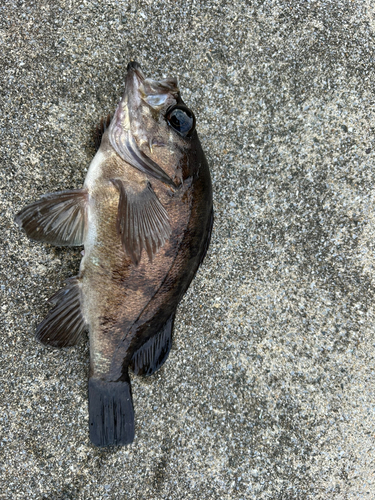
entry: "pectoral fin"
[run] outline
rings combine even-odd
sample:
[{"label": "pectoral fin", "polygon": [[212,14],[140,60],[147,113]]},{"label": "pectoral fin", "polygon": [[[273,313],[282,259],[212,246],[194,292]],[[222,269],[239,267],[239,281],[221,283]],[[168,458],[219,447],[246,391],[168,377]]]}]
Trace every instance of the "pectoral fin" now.
[{"label": "pectoral fin", "polygon": [[88,195],[86,190],[78,190],[62,191],[45,195],[38,201],[27,206],[16,215],[15,220],[25,231],[29,238],[34,240],[47,242],[58,246],[63,245],[77,246],[82,245],[86,234],[87,218],[86,212],[87,200]]},{"label": "pectoral fin", "polygon": [[117,222],[117,231],[120,236],[124,250],[131,258],[134,263],[138,265],[141,255],[142,249],[146,250],[150,260],[163,245],[170,236],[171,230],[168,215],[166,211],[153,190],[151,185],[148,181],[141,190],[135,191],[129,186],[126,186],[120,179],[113,179],[112,182],[120,192]]},{"label": "pectoral fin", "polygon": [[173,313],[167,322],[160,331],[146,342],[134,354],[131,361],[131,368],[136,375],[143,375],[147,376],[151,375],[161,367],[168,357],[172,344],[172,335],[175,313]]},{"label": "pectoral fin", "polygon": [[37,340],[46,345],[61,348],[75,345],[78,341],[86,326],[81,310],[79,282],[77,278],[72,278],[67,281],[67,285],[50,298],[49,302],[55,306],[38,326],[35,335]]}]

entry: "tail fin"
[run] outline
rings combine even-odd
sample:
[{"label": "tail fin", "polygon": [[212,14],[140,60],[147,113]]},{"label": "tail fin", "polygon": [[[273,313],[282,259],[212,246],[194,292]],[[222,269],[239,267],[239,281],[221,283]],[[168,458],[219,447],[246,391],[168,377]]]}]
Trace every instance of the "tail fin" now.
[{"label": "tail fin", "polygon": [[93,444],[97,446],[124,445],[132,443],[134,438],[134,412],[131,391],[130,380],[124,381],[109,382],[94,378],[89,378],[89,408],[90,438]]}]

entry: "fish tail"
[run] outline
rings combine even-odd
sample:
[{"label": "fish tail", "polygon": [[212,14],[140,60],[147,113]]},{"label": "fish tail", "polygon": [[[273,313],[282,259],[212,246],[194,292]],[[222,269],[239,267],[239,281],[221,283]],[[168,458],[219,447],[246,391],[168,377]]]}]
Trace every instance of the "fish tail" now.
[{"label": "fish tail", "polygon": [[134,438],[134,414],[131,390],[130,379],[114,381],[107,381],[92,377],[89,378],[89,410],[90,432],[90,438],[93,444],[97,446],[124,445],[132,443]]}]

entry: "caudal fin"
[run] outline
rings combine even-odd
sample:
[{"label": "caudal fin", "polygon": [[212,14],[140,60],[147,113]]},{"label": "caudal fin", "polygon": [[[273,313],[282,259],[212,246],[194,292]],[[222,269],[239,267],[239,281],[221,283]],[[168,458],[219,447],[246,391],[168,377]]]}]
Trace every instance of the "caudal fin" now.
[{"label": "caudal fin", "polygon": [[132,443],[134,438],[134,414],[131,391],[130,381],[125,381],[109,382],[93,378],[89,378],[89,415],[90,437],[93,444],[97,446],[124,445]]}]

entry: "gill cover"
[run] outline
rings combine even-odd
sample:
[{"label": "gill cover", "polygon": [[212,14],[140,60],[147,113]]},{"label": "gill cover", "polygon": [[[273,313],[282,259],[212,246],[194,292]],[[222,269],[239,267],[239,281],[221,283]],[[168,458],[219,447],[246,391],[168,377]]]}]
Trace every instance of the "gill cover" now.
[{"label": "gill cover", "polygon": [[176,79],[169,79],[162,82],[158,82],[145,78],[138,64],[134,62],[128,64],[128,69],[125,92],[119,104],[109,127],[109,139],[112,146],[119,156],[125,161],[142,172],[171,186],[175,186],[173,180],[165,173],[163,169],[140,149],[133,135],[135,135],[148,144],[147,137],[143,138],[141,128],[134,116],[134,108],[141,106],[141,100],[157,107],[165,103],[174,98],[178,93],[177,83]]}]

